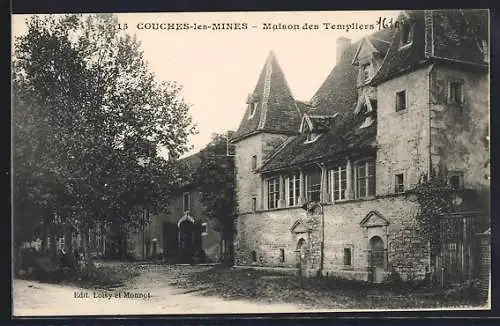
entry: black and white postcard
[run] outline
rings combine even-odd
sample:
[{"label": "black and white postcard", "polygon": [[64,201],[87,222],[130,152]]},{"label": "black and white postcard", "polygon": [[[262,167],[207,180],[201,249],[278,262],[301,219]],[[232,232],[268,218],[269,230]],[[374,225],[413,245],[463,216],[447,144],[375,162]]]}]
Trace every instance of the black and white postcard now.
[{"label": "black and white postcard", "polygon": [[344,312],[406,310],[490,310],[490,62],[489,11],[466,9],[391,11],[225,12],[12,15],[12,126],[13,316],[135,315]]}]

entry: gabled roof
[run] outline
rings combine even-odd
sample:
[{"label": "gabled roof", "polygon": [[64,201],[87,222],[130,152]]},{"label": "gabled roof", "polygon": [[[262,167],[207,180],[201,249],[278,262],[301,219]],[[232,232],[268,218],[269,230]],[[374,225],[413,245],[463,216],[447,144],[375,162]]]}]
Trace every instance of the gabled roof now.
[{"label": "gabled roof", "polygon": [[271,51],[261,72],[256,86],[253,92],[249,98],[250,103],[257,103],[254,115],[249,119],[250,107],[248,107],[241,121],[238,129],[234,135],[232,141],[236,141],[246,137],[257,132],[272,132],[293,134],[297,133],[301,117],[301,112],[296,102],[293,97],[282,70],[273,51]]},{"label": "gabled roof", "polygon": [[289,143],[263,164],[259,171],[262,172],[268,172],[296,167],[308,163],[332,158],[340,154],[349,152],[353,150],[361,150],[370,148],[374,148],[376,137],[376,122],[365,128],[358,128],[363,124],[365,117],[350,112],[344,115],[335,127],[324,133],[315,141],[311,143],[306,142],[307,136],[302,134],[293,138]]},{"label": "gabled roof", "polygon": [[361,50],[363,43],[368,42],[370,47],[372,47],[374,52],[380,56],[384,57],[388,50],[392,42],[394,34],[394,30],[389,28],[385,28],[375,33],[365,37],[360,41],[357,49],[353,57],[353,62],[355,65],[358,54]]},{"label": "gabled roof", "polygon": [[392,42],[380,68],[372,79],[371,84],[376,85],[427,62],[432,59],[446,60],[486,66],[481,49],[481,40],[488,40],[487,22],[488,22],[488,10],[468,10],[446,9],[444,10],[419,10],[407,11],[398,16],[398,21],[406,20],[413,24],[412,42],[410,46],[400,47],[402,28],[396,28]]}]

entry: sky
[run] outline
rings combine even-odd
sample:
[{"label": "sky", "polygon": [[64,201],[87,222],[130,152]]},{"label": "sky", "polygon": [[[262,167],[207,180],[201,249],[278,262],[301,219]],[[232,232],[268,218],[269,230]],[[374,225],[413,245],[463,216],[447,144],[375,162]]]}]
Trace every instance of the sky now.
[{"label": "sky", "polygon": [[[381,27],[376,22],[385,17],[386,22],[397,17],[399,11],[318,11],[316,12],[263,12],[185,13],[126,13],[117,15],[122,28],[127,25],[125,32],[136,35],[141,44],[145,59],[158,80],[175,81],[183,86],[182,95],[185,101],[191,105],[190,112],[199,132],[189,140],[193,148],[185,155],[193,154],[203,148],[209,141],[212,133],[222,133],[228,130],[236,130],[245,111],[247,97],[253,90],[269,52],[273,50],[284,73],[295,99],[306,101],[311,98],[334,66],[336,59],[336,38],[347,37],[354,42],[365,36],[375,32]],[[221,30],[201,29],[177,30],[145,29],[145,27],[162,24],[165,28],[167,23],[187,23],[191,27],[207,25],[214,23],[238,23],[247,25],[246,29]],[[12,15],[12,32],[14,37],[25,32],[25,15]],[[299,29],[280,28],[288,25],[296,25]],[[349,25],[342,29],[335,28],[338,24]],[[314,29],[302,29],[305,25]]]}]

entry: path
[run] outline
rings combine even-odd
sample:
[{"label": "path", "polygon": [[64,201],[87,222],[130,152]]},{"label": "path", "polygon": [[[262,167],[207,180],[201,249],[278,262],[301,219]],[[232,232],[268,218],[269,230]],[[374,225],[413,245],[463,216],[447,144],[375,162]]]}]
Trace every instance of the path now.
[{"label": "path", "polygon": [[[13,283],[13,316],[35,316],[49,315],[53,316],[76,315],[129,315],[152,314],[209,314],[232,313],[262,313],[297,312],[301,311],[300,307],[288,304],[263,304],[241,300],[226,300],[216,297],[199,296],[194,292],[188,293],[169,284],[173,281],[164,265],[150,266],[137,277],[124,286],[113,291],[100,291],[86,290],[63,285],[51,284],[15,279]],[[89,298],[75,298],[75,293],[87,296]],[[140,298],[132,298],[135,294]],[[201,266],[197,268],[205,268]]]}]

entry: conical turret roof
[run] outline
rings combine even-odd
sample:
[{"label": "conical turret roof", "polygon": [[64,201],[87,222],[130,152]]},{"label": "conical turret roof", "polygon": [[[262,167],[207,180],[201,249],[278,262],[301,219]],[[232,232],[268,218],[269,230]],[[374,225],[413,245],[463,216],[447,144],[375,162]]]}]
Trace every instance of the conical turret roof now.
[{"label": "conical turret roof", "polygon": [[266,132],[290,134],[294,134],[298,133],[301,117],[301,112],[294,99],[283,72],[277,60],[275,53],[271,51],[268,56],[259,77],[258,81],[254,90],[249,96],[247,100],[247,108],[239,127],[232,140],[236,141],[259,132]]}]

